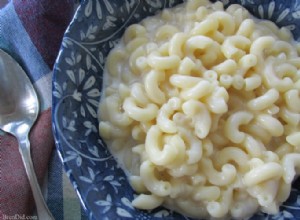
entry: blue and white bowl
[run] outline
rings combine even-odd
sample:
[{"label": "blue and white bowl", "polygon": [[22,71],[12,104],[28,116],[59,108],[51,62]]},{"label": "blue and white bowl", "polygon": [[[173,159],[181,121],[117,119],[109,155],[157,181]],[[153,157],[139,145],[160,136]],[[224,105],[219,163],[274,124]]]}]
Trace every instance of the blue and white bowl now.
[{"label": "blue and white bowl", "polygon": [[[183,1],[177,0],[133,0],[119,1],[97,0],[85,0],[78,9],[63,38],[61,49],[55,64],[53,82],[53,127],[56,144],[64,166],[76,191],[80,197],[82,204],[90,219],[99,219],[103,220],[110,219],[190,219],[179,214],[160,207],[150,212],[138,210],[132,207],[131,203],[134,193],[128,182],[124,173],[112,157],[98,134],[97,108],[101,94],[103,67],[108,53],[122,35],[125,28],[130,24],[135,23],[165,7],[171,7]],[[287,1],[277,0],[223,0],[225,5],[236,3],[241,4],[257,17],[272,20],[281,27],[285,26],[291,30],[296,40],[300,38],[300,0]],[[251,219],[300,219],[300,188],[299,181],[295,181],[289,200],[281,206],[280,213],[274,216],[259,213]]]}]

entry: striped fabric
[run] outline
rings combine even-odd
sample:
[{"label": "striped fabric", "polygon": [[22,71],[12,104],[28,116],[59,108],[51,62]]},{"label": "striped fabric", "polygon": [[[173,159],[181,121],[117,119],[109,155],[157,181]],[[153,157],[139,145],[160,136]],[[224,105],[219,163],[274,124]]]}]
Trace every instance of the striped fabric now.
[{"label": "striped fabric", "polygon": [[0,0],[0,8],[4,7],[7,3],[7,0]]},{"label": "striped fabric", "polygon": [[[39,182],[43,185],[43,190],[50,210],[57,220],[72,220],[87,219],[80,205],[79,200],[72,187],[64,171],[61,163],[55,150],[51,124],[51,92],[52,68],[59,49],[63,33],[71,19],[74,11],[74,0],[12,0],[4,8],[0,9],[0,48],[12,55],[20,64],[31,79],[38,94],[40,102],[40,114],[37,121],[30,134],[32,157]],[[0,132],[0,219],[7,219],[17,215],[23,217],[34,217],[34,202],[30,188],[22,162],[19,153],[16,139],[10,135]]]}]

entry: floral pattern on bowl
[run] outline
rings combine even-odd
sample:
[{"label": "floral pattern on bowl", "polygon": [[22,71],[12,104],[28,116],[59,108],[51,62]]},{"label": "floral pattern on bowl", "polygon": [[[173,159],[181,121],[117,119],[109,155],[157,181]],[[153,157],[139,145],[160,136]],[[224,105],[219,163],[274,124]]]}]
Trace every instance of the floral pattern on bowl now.
[{"label": "floral pattern on bowl", "polygon": [[[119,1],[97,0],[85,0],[78,9],[64,36],[61,48],[54,67],[53,86],[53,105],[52,112],[55,141],[62,162],[71,181],[81,200],[82,204],[90,219],[173,219],[189,219],[189,218],[163,208],[159,208],[150,212],[142,211],[133,208],[130,201],[134,198],[134,192],[128,182],[124,173],[112,157],[98,134],[97,109],[101,94],[103,68],[108,52],[118,41],[126,27],[166,7],[171,7],[183,1],[177,0],[133,0]],[[242,4],[257,17],[273,20],[280,26],[285,26],[291,30],[296,39],[300,39],[300,1],[286,1],[274,0],[270,1],[258,0],[223,0],[225,5],[236,3]],[[291,195],[287,202],[282,205],[280,213],[274,216],[258,213],[251,219],[272,219],[276,220],[287,219],[300,219],[300,195],[298,179],[294,185]]]}]

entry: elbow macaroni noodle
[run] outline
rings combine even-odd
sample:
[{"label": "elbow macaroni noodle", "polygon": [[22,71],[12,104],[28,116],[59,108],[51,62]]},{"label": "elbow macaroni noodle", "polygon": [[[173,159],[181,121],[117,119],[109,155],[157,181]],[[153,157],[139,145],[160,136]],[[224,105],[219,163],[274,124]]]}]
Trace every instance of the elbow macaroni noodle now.
[{"label": "elbow macaroni noodle", "polygon": [[128,27],[119,45],[109,54],[104,75],[104,90],[99,108],[99,130],[109,149],[126,171],[132,186],[138,194],[132,203],[135,207],[148,210],[163,205],[195,218],[222,218],[229,217],[240,219],[249,217],[259,210],[271,214],[278,212],[280,204],[288,198],[292,182],[300,173],[300,66],[299,47],[287,29],[277,27],[273,22],[255,19],[240,5],[231,5],[225,10],[221,2],[211,3],[207,0],[190,0],[172,9],[164,9],[161,13]]}]

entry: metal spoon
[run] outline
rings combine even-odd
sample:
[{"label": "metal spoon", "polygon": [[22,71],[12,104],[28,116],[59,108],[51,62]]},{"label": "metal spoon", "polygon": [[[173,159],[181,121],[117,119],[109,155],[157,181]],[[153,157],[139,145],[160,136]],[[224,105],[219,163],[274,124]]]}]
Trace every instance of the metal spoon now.
[{"label": "metal spoon", "polygon": [[26,74],[17,62],[12,57],[2,50],[0,48],[0,129],[6,132],[10,133],[16,137],[19,143],[19,151],[21,155],[29,181],[33,194],[36,205],[38,218],[42,220],[47,220],[54,219],[43,198],[40,187],[38,183],[31,158],[30,149],[30,143],[28,137],[29,132],[37,117],[39,110],[39,104],[37,95],[29,79]]}]

